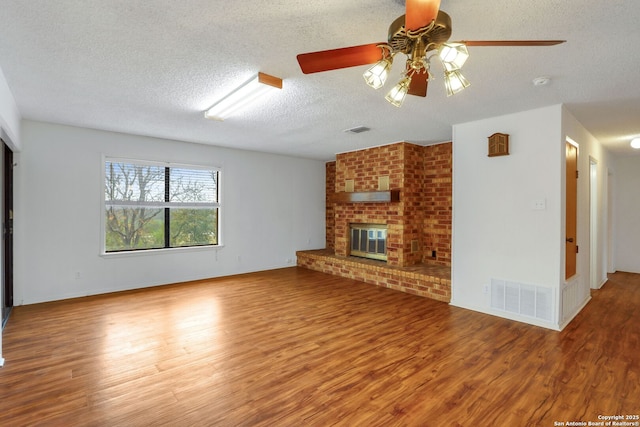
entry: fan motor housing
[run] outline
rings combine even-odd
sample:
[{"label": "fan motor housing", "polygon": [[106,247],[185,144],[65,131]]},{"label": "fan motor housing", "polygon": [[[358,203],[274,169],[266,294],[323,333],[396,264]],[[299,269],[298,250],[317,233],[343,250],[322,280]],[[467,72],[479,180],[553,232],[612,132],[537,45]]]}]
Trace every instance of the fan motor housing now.
[{"label": "fan motor housing", "polygon": [[408,36],[405,27],[405,14],[399,17],[389,26],[388,37],[388,42],[394,52],[401,52],[407,54],[411,52],[414,41],[417,37],[421,38],[429,50],[447,41],[451,35],[452,29],[450,16],[446,13],[440,10],[434,23],[433,27],[427,30],[422,35],[416,30],[417,36],[413,37]]}]

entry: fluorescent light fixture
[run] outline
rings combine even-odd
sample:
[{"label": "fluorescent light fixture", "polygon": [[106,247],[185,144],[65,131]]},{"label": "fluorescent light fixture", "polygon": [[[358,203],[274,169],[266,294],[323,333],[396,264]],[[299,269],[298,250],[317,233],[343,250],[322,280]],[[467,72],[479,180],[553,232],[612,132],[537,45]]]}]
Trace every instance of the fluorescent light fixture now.
[{"label": "fluorescent light fixture", "polygon": [[217,120],[223,120],[235,112],[250,105],[262,97],[266,94],[282,88],[282,79],[259,72],[259,73],[241,85],[223,98],[212,105],[204,114],[205,118]]},{"label": "fluorescent light fixture", "polygon": [[407,76],[401,80],[397,85],[392,88],[386,96],[385,99],[393,105],[399,107],[402,105],[407,94],[410,86],[411,80],[411,76]]},{"label": "fluorescent light fixture", "polygon": [[447,96],[451,96],[461,91],[470,85],[467,79],[461,74],[459,70],[453,70],[455,71],[445,72],[445,84]]},{"label": "fluorescent light fixture", "polygon": [[630,145],[632,148],[636,149],[640,149],[640,138],[635,138],[631,140]]},{"label": "fluorescent light fixture", "polygon": [[463,43],[443,43],[439,50],[439,55],[444,67],[447,72],[459,70],[469,57],[468,49]]},{"label": "fluorescent light fixture", "polygon": [[368,69],[363,75],[365,80],[368,85],[375,89],[381,88],[385,83],[391,69],[393,57],[389,57],[381,60],[377,63]]}]

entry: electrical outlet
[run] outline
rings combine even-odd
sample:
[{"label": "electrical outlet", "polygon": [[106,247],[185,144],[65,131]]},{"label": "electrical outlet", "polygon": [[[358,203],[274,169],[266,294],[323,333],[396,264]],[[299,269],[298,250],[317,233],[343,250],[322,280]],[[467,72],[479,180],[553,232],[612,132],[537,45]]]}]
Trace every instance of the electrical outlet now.
[{"label": "electrical outlet", "polygon": [[533,211],[534,210],[546,210],[546,200],[544,199],[535,199],[537,200],[533,200],[531,206]]},{"label": "electrical outlet", "polygon": [[489,285],[485,284],[483,287],[483,292],[484,294],[488,294],[489,292]]}]

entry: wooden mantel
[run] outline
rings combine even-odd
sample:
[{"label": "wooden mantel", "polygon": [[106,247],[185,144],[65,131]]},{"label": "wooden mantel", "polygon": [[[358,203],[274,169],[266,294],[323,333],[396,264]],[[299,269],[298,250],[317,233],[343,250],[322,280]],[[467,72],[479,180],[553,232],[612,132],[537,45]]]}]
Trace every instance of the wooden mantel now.
[{"label": "wooden mantel", "polygon": [[373,203],[396,202],[400,201],[400,190],[389,190],[387,191],[376,191],[354,192],[336,192],[329,196],[329,201],[333,203]]}]

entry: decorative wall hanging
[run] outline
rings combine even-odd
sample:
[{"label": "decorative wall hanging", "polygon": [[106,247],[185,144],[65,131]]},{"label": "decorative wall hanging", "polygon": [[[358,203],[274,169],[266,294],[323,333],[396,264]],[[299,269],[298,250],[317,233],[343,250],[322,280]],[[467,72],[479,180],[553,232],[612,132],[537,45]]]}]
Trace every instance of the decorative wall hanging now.
[{"label": "decorative wall hanging", "polygon": [[502,133],[495,133],[488,138],[488,156],[491,157],[498,156],[509,155],[509,135]]}]

